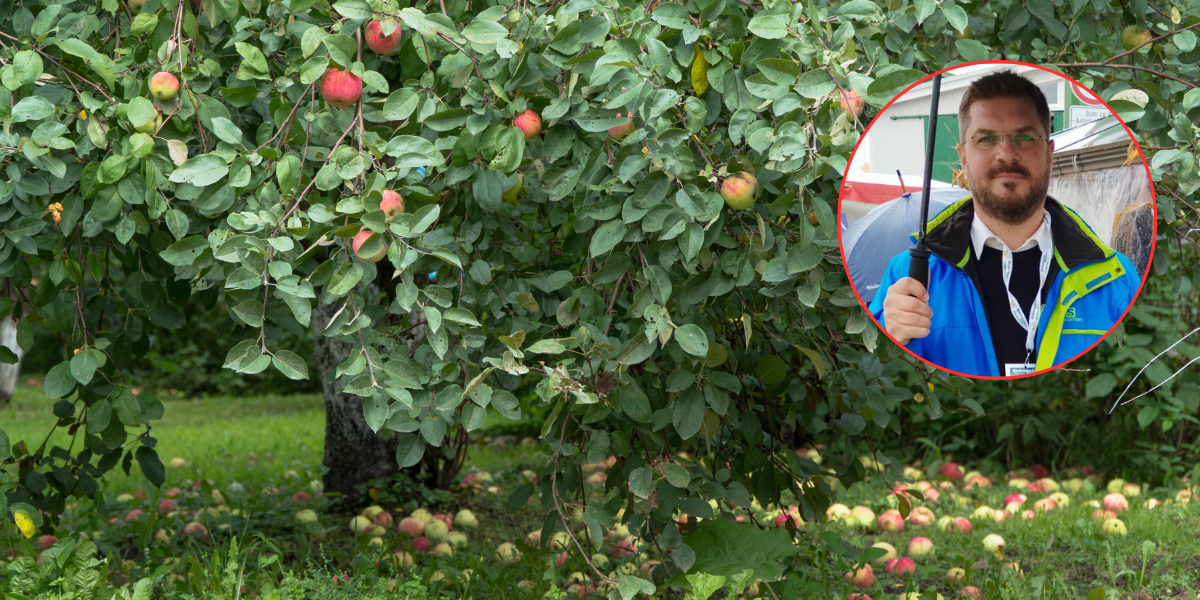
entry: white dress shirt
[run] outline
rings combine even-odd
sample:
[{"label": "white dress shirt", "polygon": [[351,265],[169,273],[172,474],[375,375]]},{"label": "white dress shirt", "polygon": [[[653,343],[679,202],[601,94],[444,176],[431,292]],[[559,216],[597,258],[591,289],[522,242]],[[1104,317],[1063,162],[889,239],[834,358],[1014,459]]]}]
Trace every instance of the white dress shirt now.
[{"label": "white dress shirt", "polygon": [[[1006,243],[1000,238],[975,214],[973,218],[971,229],[971,239],[976,257],[980,257],[985,246],[1000,250],[1008,248]],[[1053,245],[1049,213],[1043,210],[1043,220],[1041,226],[1018,248],[1010,250],[1015,253],[1023,251],[1038,246],[1043,250],[1053,251]]]}]

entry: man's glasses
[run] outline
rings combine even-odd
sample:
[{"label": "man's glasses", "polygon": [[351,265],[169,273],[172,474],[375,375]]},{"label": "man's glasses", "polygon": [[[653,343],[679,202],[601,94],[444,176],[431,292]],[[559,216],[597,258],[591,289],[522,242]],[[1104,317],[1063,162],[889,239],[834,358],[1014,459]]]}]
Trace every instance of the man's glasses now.
[{"label": "man's glasses", "polygon": [[983,132],[969,138],[969,143],[974,147],[980,150],[994,150],[1000,148],[1005,138],[1010,139],[1015,149],[1019,151],[1028,151],[1040,146],[1046,140],[1042,135],[1022,132],[1007,134],[1003,134],[992,132]]}]

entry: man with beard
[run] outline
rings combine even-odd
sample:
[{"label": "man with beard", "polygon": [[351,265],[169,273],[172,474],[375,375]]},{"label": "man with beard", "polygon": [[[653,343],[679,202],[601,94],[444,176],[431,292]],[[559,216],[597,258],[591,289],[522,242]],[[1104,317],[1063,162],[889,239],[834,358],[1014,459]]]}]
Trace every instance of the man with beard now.
[{"label": "man with beard", "polygon": [[1132,261],[1104,244],[1076,213],[1047,195],[1055,143],[1049,140],[1051,117],[1045,96],[1035,84],[1009,70],[982,76],[967,89],[959,108],[960,139],[956,147],[971,195],[948,207],[929,221],[925,244],[930,249],[928,289],[909,276],[909,253],[892,258],[870,310],[891,338],[930,363],[964,375],[1003,377],[1029,374],[1067,362],[1096,344],[1122,317],[1134,299],[1141,283]]}]

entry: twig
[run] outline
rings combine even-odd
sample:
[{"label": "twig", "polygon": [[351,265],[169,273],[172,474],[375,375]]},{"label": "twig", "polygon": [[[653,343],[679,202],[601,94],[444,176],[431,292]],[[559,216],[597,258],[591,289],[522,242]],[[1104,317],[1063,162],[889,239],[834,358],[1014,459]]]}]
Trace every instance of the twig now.
[{"label": "twig", "polygon": [[[357,102],[356,111],[356,120],[358,132],[357,140],[357,148],[361,154],[362,149],[362,137],[364,128],[363,123],[362,108],[363,102],[361,93]],[[357,41],[357,60],[361,63],[362,57],[362,29],[356,29]]]},{"label": "twig", "polygon": [[457,48],[472,61],[478,76],[483,80],[483,77],[479,68],[479,60],[466,51],[462,46],[455,42],[448,36],[444,33],[438,32],[439,36]]},{"label": "twig", "polygon": [[555,509],[566,532],[576,546],[588,565],[598,577],[611,586],[616,586],[616,581],[601,572],[592,562],[589,556],[573,533],[559,504],[559,496],[557,490],[557,475],[559,460],[561,456],[561,448],[565,439],[565,429],[571,418],[569,414],[563,414],[563,425],[560,431],[560,443],[555,452],[554,464],[551,472],[552,496],[555,505]]},{"label": "twig", "polygon": [[[1200,326],[1185,335],[1166,349],[1161,352],[1145,365],[1138,372],[1131,380],[1116,402],[1110,410],[1108,414],[1112,414],[1116,407],[1121,404],[1121,400],[1136,380],[1153,362],[1192,335],[1199,331],[1200,331]],[[1149,391],[1152,391],[1168,381],[1178,374],[1178,371],[1166,380],[1153,388]],[[1145,395],[1145,393],[1135,398],[1130,400],[1130,402]],[[1189,362],[1188,365],[1200,358],[1200,357]]]},{"label": "twig", "polygon": [[[36,52],[53,63],[66,72],[73,74],[81,80],[89,84],[99,91],[101,94],[111,102],[116,102],[103,88],[64,66],[61,62],[46,53],[39,48],[35,48]],[[0,31],[0,35],[13,41],[20,42],[18,38]]]},{"label": "twig", "polygon": [[[289,129],[290,129],[290,123],[297,110],[303,103],[298,101],[283,123],[283,125],[277,133],[257,148],[255,150],[255,154],[264,147],[272,142],[281,134]],[[309,93],[310,90],[315,86],[315,82],[309,85],[299,98],[302,100],[303,96]],[[286,136],[284,139],[286,143]]]},{"label": "twig", "polygon": [[613,312],[616,300],[620,292],[625,275],[623,272],[617,281],[608,305],[606,315],[610,317],[609,322],[604,331],[604,335],[606,336],[612,324],[611,316]]},{"label": "twig", "polygon": [[1135,65],[1115,64],[1107,64],[1102,61],[1097,63],[1053,63],[1051,66],[1067,68],[1101,68],[1124,69],[1129,69],[1147,72],[1160,77],[1173,80],[1184,84],[1192,88],[1200,88],[1198,85],[1153,69],[1148,68]]},{"label": "twig", "polygon": [[[317,179],[314,175],[309,184],[299,193],[294,197],[292,205],[279,221],[279,223],[274,229],[271,236],[272,238],[282,228],[287,219],[298,206],[300,202],[315,183]],[[325,166],[346,136],[354,128],[357,123],[353,122],[335,143],[326,159],[317,170],[318,171]],[[307,154],[307,147],[304,152]]]},{"label": "twig", "polygon": [[1109,57],[1101,62],[1101,64],[1107,64],[1117,60],[1125,56],[1130,55],[1136,52],[1142,47],[1148,44],[1152,44],[1158,41],[1188,30],[1200,27],[1200,22],[1187,27],[1167,33],[1157,37],[1152,38],[1123,53]]}]

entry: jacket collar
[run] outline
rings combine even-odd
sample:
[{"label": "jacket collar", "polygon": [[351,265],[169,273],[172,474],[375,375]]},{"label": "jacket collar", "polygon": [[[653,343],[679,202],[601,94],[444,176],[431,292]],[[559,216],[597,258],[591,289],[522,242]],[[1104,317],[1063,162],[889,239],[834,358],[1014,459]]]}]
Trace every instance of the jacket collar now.
[{"label": "jacket collar", "polygon": [[[1044,209],[1049,213],[1055,253],[1063,270],[1068,271],[1086,263],[1107,258],[1115,254],[1114,250],[1103,243],[1077,213],[1063,205],[1052,197],[1047,196]],[[975,214],[972,196],[968,196],[948,206],[927,223],[926,246],[931,252],[960,269],[965,267],[971,256],[971,228]]]}]

